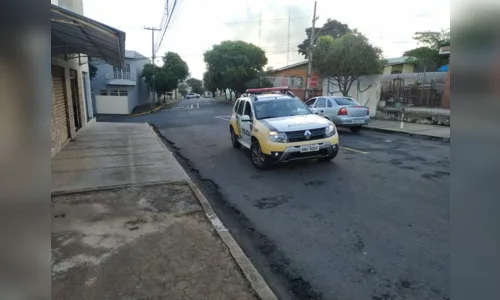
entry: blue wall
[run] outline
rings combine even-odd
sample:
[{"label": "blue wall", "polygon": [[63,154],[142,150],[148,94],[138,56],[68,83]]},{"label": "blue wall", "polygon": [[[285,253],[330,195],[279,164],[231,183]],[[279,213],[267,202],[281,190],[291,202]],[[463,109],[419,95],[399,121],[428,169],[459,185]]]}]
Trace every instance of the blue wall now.
[{"label": "blue wall", "polygon": [[96,59],[92,59],[92,64],[97,67],[97,72],[95,77],[91,81],[91,85],[92,93],[96,96],[100,95],[101,90],[107,90],[108,94],[112,90],[117,90],[121,91],[128,90],[129,108],[131,112],[136,106],[148,103],[150,103],[150,95],[149,88],[143,78],[140,78],[144,65],[151,62],[149,59],[134,51],[126,51],[125,63],[130,64],[130,72],[135,73],[136,79],[136,86],[124,85],[110,85],[106,83],[106,74],[112,74],[114,70],[112,66],[102,61]]}]

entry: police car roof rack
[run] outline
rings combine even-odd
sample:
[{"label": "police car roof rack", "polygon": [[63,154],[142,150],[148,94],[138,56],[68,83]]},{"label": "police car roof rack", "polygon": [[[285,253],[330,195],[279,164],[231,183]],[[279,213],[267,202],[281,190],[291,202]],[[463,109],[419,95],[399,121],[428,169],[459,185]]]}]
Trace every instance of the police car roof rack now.
[{"label": "police car roof rack", "polygon": [[252,100],[252,101],[256,101],[258,100],[257,95],[268,93],[279,92],[279,94],[290,96],[295,98],[296,96],[290,91],[288,86],[283,86],[281,87],[263,88],[247,89],[246,92]]}]

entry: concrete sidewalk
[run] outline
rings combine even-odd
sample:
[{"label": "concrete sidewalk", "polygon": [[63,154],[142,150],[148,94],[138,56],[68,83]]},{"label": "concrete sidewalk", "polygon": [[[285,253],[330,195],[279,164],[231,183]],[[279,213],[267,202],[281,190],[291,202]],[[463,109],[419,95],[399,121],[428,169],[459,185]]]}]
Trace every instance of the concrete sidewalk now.
[{"label": "concrete sidewalk", "polygon": [[274,295],[212,210],[208,202],[192,182],[165,146],[147,124],[105,123],[93,123],[86,128],[58,154],[52,159],[52,299],[259,299],[275,299]]},{"label": "concrete sidewalk", "polygon": [[407,134],[420,137],[445,141],[449,141],[450,139],[451,127],[423,124],[409,123],[405,122],[402,129],[400,126],[400,122],[396,121],[378,120],[372,119],[369,124],[363,127],[363,129],[372,130],[381,132],[392,133]]}]

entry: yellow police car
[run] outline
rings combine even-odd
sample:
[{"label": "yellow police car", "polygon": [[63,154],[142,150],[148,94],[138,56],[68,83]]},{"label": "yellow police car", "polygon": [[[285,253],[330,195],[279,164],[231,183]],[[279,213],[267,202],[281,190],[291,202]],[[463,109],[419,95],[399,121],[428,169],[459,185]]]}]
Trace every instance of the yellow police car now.
[{"label": "yellow police car", "polygon": [[285,87],[276,88],[248,89],[246,95],[235,102],[229,126],[232,144],[234,148],[246,147],[250,150],[253,165],[259,169],[264,169],[275,163],[279,163],[302,159],[318,159],[324,161],[329,161],[335,158],[339,149],[339,139],[335,125],[327,119],[315,114],[298,98]]}]

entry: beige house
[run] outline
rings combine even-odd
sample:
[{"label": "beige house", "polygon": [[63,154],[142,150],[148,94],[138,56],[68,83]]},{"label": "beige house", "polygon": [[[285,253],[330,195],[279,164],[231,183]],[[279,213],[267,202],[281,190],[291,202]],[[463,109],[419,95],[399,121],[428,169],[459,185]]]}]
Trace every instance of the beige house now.
[{"label": "beige house", "polygon": [[383,74],[394,74],[409,73],[413,73],[415,70],[415,65],[407,62],[408,57],[402,56],[404,57],[390,58],[386,59],[387,61],[385,65],[384,66]]},{"label": "beige house", "polygon": [[53,157],[70,139],[75,137],[77,132],[88,124],[94,115],[93,103],[90,88],[89,68],[87,62],[89,56],[101,59],[114,66],[122,67],[124,62],[125,44],[125,33],[83,16],[83,7],[82,0],[52,0],[51,15],[51,47],[52,93],[51,130],[51,153]]}]

